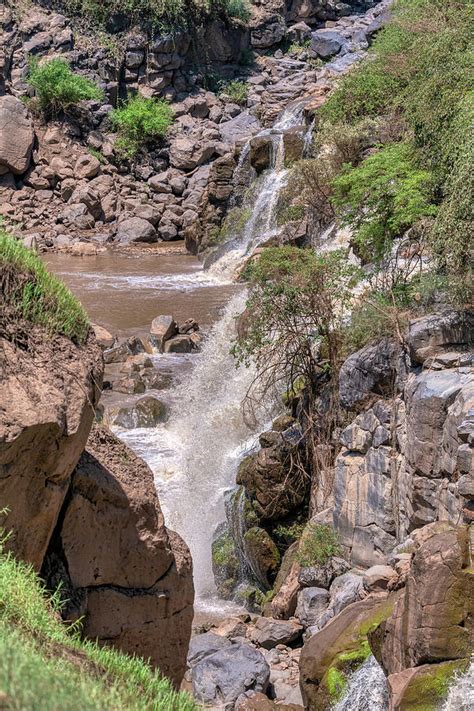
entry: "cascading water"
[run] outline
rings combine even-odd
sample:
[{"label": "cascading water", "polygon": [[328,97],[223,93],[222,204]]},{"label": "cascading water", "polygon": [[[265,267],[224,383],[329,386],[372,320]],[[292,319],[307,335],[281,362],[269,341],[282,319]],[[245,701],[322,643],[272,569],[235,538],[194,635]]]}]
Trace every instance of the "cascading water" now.
[{"label": "cascading water", "polygon": [[257,434],[263,429],[267,416],[264,409],[255,413],[255,421],[250,426],[244,419],[241,406],[254,375],[253,368],[241,367],[237,369],[230,348],[235,335],[236,317],[244,311],[246,294],[242,292],[231,299],[219,321],[214,325],[200,353],[193,357],[195,364],[191,374],[175,390],[168,423],[158,428],[151,435],[149,430],[135,430],[121,433],[121,437],[146,459],[154,471],[156,483],[167,525],[182,536],[190,548],[193,560],[195,589],[199,600],[214,595],[215,587],[212,570],[211,547],[212,537],[217,525],[225,519],[224,498],[225,491],[234,486],[237,466],[243,455],[255,445]]},{"label": "cascading water", "polygon": [[[232,278],[245,259],[252,254],[253,250],[276,234],[277,228],[275,216],[276,208],[281,191],[285,187],[288,176],[288,171],[285,167],[285,156],[284,133],[290,129],[304,124],[304,110],[305,102],[298,102],[286,108],[279,119],[271,129],[264,129],[257,136],[270,136],[272,144],[269,169],[265,171],[256,186],[256,196],[253,203],[251,216],[239,234],[234,234],[229,242],[221,247],[206,265],[212,260],[208,270],[212,275],[224,278]],[[237,171],[241,171],[250,154],[250,140],[242,150]],[[312,126],[306,132],[302,142],[306,148],[309,144]]]},{"label": "cascading water", "polygon": [[387,679],[382,669],[373,656],[370,656],[349,679],[346,692],[343,698],[334,706],[333,711],[387,711],[389,706],[389,689]]},{"label": "cascading water", "polygon": [[442,708],[442,711],[472,711],[474,708],[474,658],[473,658],[466,672],[457,676],[454,680],[449,690],[447,698]]}]

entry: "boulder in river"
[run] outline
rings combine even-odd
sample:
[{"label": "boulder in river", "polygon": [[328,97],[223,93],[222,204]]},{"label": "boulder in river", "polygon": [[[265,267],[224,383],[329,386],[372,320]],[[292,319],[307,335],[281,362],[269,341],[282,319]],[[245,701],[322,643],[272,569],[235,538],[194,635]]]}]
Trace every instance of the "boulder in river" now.
[{"label": "boulder in river", "polygon": [[167,407],[163,402],[152,396],[148,395],[140,399],[133,403],[107,408],[104,415],[104,420],[108,425],[126,429],[145,428],[153,427],[167,419]]},{"label": "boulder in river", "polygon": [[150,341],[154,347],[156,347],[160,352],[164,351],[165,342],[174,336],[177,332],[177,325],[174,319],[171,315],[158,315],[152,322],[150,329]]}]

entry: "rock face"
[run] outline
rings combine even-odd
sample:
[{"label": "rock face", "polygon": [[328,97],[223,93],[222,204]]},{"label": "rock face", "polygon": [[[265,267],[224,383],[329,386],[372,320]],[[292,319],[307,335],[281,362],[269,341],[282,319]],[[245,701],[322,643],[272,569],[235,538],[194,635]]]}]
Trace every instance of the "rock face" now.
[{"label": "rock face", "polygon": [[0,502],[9,509],[4,526],[13,533],[8,545],[15,554],[39,570],[69,486],[72,472],[86,443],[99,397],[102,374],[102,352],[91,334],[85,346],[77,346],[62,336],[48,337],[40,327],[32,327],[30,334],[33,348],[24,349],[7,340],[0,340],[0,400],[2,404],[0,411]]},{"label": "rock face", "polygon": [[384,340],[377,345],[371,345],[352,355],[342,367],[340,375],[340,399],[345,408],[360,407],[367,401],[366,407],[339,436],[342,448],[335,462],[333,521],[345,550],[353,564],[367,566],[383,564],[388,553],[414,530],[436,520],[445,520],[455,524],[464,516],[470,518],[474,509],[473,443],[474,370],[469,352],[472,315],[470,311],[450,312],[415,320],[409,327],[405,357],[397,346]]},{"label": "rock face", "polygon": [[10,95],[0,96],[0,175],[9,171],[18,175],[23,174],[29,167],[34,141],[34,132],[32,122],[24,105],[20,100]]},{"label": "rock face", "polygon": [[50,545],[44,567],[51,584],[62,579],[71,601],[65,611],[69,619],[84,615],[84,634],[129,653],[147,658],[178,685],[184,673],[193,612],[192,565],[188,549],[178,535],[166,530],[150,469],[108,431],[95,425],[92,431],[87,446],[74,472],[71,485],[61,518]]},{"label": "rock face", "polygon": [[414,698],[420,704],[433,702],[433,708],[443,700],[437,696],[448,686],[438,683],[443,679],[447,679],[457,670],[463,670],[467,665],[474,646],[474,588],[472,568],[473,543],[474,533],[471,526],[455,527],[443,522],[437,522],[420,529],[414,534],[414,551],[405,588],[392,613],[371,636],[370,640],[374,653],[388,675],[392,691],[392,708],[397,709],[411,708],[409,700]]}]

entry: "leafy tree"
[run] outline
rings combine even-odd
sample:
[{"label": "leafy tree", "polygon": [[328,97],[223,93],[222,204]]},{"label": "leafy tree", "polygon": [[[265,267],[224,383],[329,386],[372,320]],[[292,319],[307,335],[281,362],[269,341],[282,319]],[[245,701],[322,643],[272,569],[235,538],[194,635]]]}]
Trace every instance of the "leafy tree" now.
[{"label": "leafy tree", "polygon": [[415,162],[412,148],[406,143],[389,145],[367,158],[357,168],[347,163],[342,172],[333,182],[333,202],[338,208],[343,224],[350,226],[355,232],[355,237],[361,256],[367,261],[378,261],[390,250],[393,240],[399,237],[410,227],[417,224],[423,217],[435,217],[437,208],[433,203],[433,179],[429,171],[420,169]]}]

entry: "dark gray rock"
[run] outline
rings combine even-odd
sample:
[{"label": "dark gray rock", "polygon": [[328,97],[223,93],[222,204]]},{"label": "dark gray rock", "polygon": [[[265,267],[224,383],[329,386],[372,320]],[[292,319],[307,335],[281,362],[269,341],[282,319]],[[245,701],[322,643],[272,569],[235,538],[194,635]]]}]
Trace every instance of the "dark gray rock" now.
[{"label": "dark gray rock", "polygon": [[298,593],[298,600],[295,615],[300,621],[303,626],[307,627],[317,624],[328,606],[329,602],[329,593],[326,589],[317,587],[309,587],[302,590]]},{"label": "dark gray rock", "polygon": [[393,394],[399,370],[401,351],[399,344],[393,340],[385,338],[375,344],[370,344],[353,354],[345,361],[340,370],[339,381],[340,402],[342,407],[350,409],[367,398],[371,394],[389,395]]},{"label": "dark gray rock", "polygon": [[466,348],[474,342],[474,312],[470,310],[462,311],[451,310],[438,314],[434,314],[415,320],[410,323],[407,340],[412,361],[417,364],[421,364],[428,358],[444,350],[453,350]]},{"label": "dark gray rock", "polygon": [[287,645],[300,637],[302,632],[302,626],[294,622],[285,620],[278,620],[267,617],[259,617],[251,631],[251,640],[266,649],[271,649],[278,644],[283,644]]},{"label": "dark gray rock", "polygon": [[325,59],[335,55],[339,52],[345,43],[345,39],[339,32],[328,29],[321,29],[312,33],[311,48],[319,57]]},{"label": "dark gray rock", "polygon": [[249,690],[265,692],[269,684],[270,672],[269,666],[262,654],[254,648],[244,643],[235,643],[205,657],[192,668],[192,680],[193,694],[197,702],[205,705],[223,707],[232,706],[240,695]]},{"label": "dark gray rock", "polygon": [[226,637],[209,632],[197,635],[191,638],[187,659],[188,666],[192,668],[203,659],[229,646],[231,643]]}]

